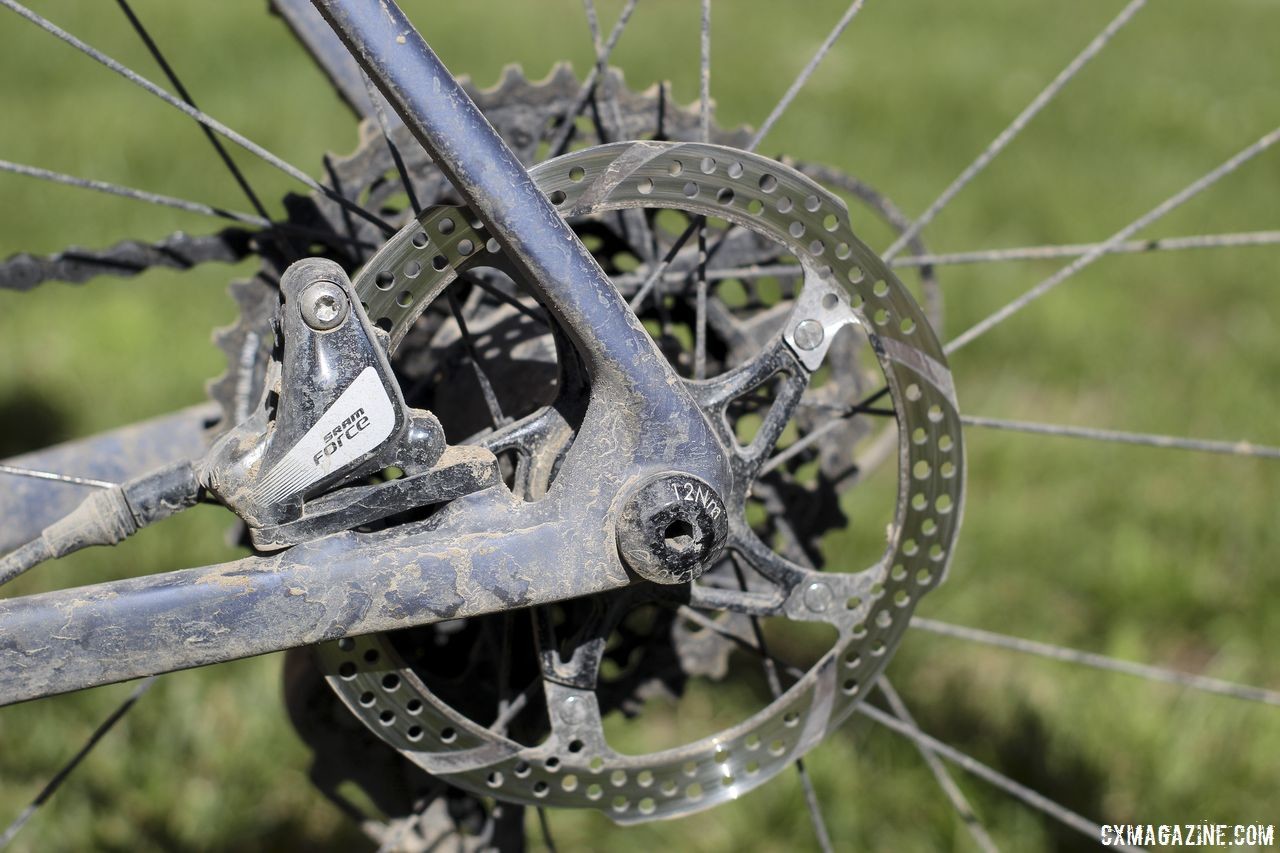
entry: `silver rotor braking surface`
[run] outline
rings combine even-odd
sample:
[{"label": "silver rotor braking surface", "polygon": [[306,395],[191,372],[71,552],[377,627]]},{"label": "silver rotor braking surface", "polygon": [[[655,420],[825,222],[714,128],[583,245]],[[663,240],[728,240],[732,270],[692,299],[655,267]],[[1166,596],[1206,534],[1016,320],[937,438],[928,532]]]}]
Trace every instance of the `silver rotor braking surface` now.
[{"label": "silver rotor braking surface", "polygon": [[[755,373],[754,383],[730,393],[716,380],[688,383],[745,476],[726,500],[730,515],[729,550],[767,580],[736,596],[719,591],[727,609],[828,624],[838,632],[835,644],[766,708],[727,730],[674,749],[642,755],[620,755],[605,741],[600,703],[589,679],[549,678],[543,681],[550,734],[539,745],[527,746],[481,725],[436,696],[387,635],[365,636],[320,647],[318,654],[330,684],[357,719],[430,774],[475,794],[523,804],[595,808],[621,823],[676,816],[706,808],[755,788],[803,755],[849,715],[887,663],[919,598],[942,580],[960,520],[964,472],[959,417],[945,356],[922,310],[894,274],[853,234],[844,202],[784,164],[737,150],[708,144],[639,142],[607,145],[580,151],[534,166],[530,175],[570,219],[635,208],[667,208],[726,221],[784,246],[804,269],[804,286],[780,333],[760,357],[725,376]],[[813,571],[776,554],[747,527],[743,507],[763,460],[734,439],[724,411],[731,397],[777,376],[804,384],[839,328],[853,324],[866,335],[887,383],[897,420],[899,489],[887,549],[873,565],[851,572]],[[498,246],[463,208],[428,209],[389,241],[365,266],[354,283],[371,321],[389,331],[393,350],[431,303],[456,276],[484,268],[506,269]],[[694,584],[689,595],[713,595]]]}]

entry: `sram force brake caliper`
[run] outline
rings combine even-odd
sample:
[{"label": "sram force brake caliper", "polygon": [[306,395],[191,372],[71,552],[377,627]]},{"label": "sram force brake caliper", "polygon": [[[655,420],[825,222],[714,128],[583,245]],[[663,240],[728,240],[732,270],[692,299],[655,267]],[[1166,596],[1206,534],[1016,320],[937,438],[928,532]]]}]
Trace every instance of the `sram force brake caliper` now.
[{"label": "sram force brake caliper", "polygon": [[[252,542],[261,550],[274,550],[329,533],[360,526],[408,509],[439,503],[495,484],[499,480],[495,459],[489,451],[471,446],[447,447],[442,427],[432,413],[407,407],[387,359],[385,337],[370,324],[347,276],[336,263],[314,258],[295,262],[281,278],[283,301],[278,328],[283,341],[280,361],[273,364],[258,412],[220,438],[203,461],[200,478],[207,489],[248,523]],[[398,469],[404,476],[387,479],[388,469]]]}]

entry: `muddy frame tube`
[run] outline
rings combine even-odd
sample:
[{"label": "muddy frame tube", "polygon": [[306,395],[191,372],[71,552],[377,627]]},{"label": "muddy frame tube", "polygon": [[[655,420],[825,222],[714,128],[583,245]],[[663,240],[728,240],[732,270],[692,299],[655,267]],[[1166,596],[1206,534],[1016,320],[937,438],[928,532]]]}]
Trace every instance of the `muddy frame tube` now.
[{"label": "muddy frame tube", "polygon": [[397,6],[389,0],[313,0],[345,45],[486,226],[574,345],[592,382],[586,416],[549,492],[539,502],[521,503],[502,485],[456,500],[426,521],[378,533],[340,533],[276,555],[0,601],[0,705],[137,677],[224,661],[344,637],[547,603],[629,585],[635,580],[618,559],[615,518],[630,491],[653,473],[692,474],[724,494],[730,487],[728,452],[689,393],[592,256]]}]

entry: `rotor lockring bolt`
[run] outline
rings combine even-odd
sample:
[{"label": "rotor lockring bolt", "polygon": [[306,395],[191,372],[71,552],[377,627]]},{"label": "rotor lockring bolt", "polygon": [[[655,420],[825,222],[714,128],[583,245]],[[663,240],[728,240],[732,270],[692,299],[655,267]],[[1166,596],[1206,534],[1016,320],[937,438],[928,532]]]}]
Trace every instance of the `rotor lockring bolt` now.
[{"label": "rotor lockring bolt", "polygon": [[623,507],[617,526],[617,538],[620,555],[627,566],[641,576],[656,583],[671,584],[686,583],[699,577],[720,555],[728,532],[727,513],[720,495],[705,481],[689,474],[663,474],[650,477],[632,491]]},{"label": "rotor lockring bolt", "polygon": [[825,331],[821,323],[813,319],[805,319],[797,325],[793,333],[793,338],[796,346],[805,351],[811,351],[817,349],[823,342],[825,335]]},{"label": "rotor lockring bolt", "polygon": [[322,332],[334,329],[343,323],[349,311],[349,303],[345,293],[336,283],[325,280],[318,280],[307,286],[299,296],[299,305],[302,316],[307,325],[314,330]]}]

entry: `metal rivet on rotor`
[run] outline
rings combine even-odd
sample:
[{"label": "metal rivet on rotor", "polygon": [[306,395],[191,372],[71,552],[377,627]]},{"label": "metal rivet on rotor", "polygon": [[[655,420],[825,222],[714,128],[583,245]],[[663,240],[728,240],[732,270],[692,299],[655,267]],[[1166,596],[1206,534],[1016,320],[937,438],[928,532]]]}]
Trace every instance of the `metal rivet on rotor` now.
[{"label": "metal rivet on rotor", "polygon": [[317,331],[329,331],[339,326],[346,319],[349,309],[349,303],[343,290],[335,283],[323,280],[312,283],[298,296],[301,315],[309,327]]},{"label": "metal rivet on rotor", "polygon": [[793,338],[796,346],[803,350],[810,351],[820,346],[824,340],[825,334],[822,324],[813,319],[806,319],[798,324],[793,333]]},{"label": "metal rivet on rotor", "polygon": [[814,612],[825,612],[833,601],[832,591],[826,584],[816,580],[806,588],[803,595],[804,602],[807,608]]},{"label": "metal rivet on rotor", "polygon": [[572,726],[581,724],[586,720],[587,712],[584,702],[580,697],[568,696],[560,703],[557,715],[562,723]]}]

